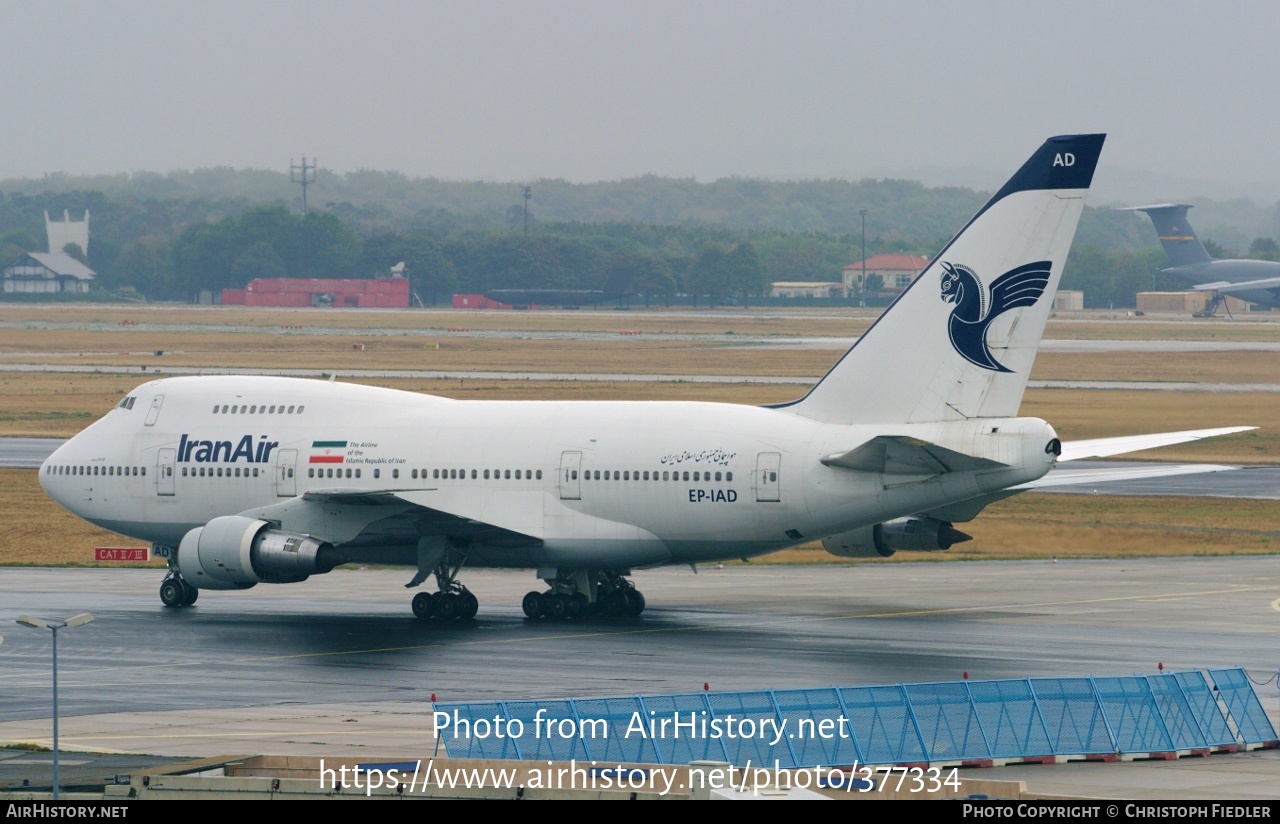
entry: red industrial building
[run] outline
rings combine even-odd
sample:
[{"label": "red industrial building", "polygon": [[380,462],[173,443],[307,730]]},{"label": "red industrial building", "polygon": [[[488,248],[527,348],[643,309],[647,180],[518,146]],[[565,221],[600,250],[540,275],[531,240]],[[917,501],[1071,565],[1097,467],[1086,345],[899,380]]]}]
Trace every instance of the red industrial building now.
[{"label": "red industrial building", "polygon": [[401,277],[350,279],[257,278],[252,281],[243,289],[223,289],[222,304],[229,305],[284,307],[345,307],[368,308],[408,308],[410,299],[409,280]]}]

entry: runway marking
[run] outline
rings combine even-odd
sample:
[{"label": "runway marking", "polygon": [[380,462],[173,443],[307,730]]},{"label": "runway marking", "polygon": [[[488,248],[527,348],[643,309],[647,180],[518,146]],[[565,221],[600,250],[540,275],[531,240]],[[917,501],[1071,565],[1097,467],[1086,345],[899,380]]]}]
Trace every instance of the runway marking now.
[{"label": "runway marking", "polygon": [[1280,599],[1276,599],[1275,601],[1271,602],[1271,608],[1275,610],[1280,611]]},{"label": "runway marking", "polygon": [[[790,623],[895,618],[1070,606],[1109,603],[1136,602],[1162,597],[1175,598],[1240,594],[1274,589],[1274,585],[1268,586],[1259,585],[1180,593],[1152,594],[1023,603],[991,604],[970,606],[827,616],[763,615],[748,620],[736,615],[732,629],[753,625],[770,625],[785,621]],[[544,643],[590,638],[699,631],[709,629],[706,624],[674,627],[659,627],[568,633],[532,638],[527,637],[448,641],[412,645],[318,652],[243,657],[220,662],[220,665],[263,663],[267,662],[415,651],[437,648]],[[70,678],[97,673],[202,666],[209,665],[209,658],[188,661],[94,668],[67,673]],[[96,687],[109,685],[89,682],[62,682],[69,687]],[[0,680],[32,678],[33,673],[15,673],[0,676]],[[47,688],[47,680],[28,684],[10,684],[10,688],[33,687]]]},{"label": "runway marking", "polygon": [[[333,737],[367,735],[386,736],[424,736],[422,730],[399,730],[374,728],[363,730],[340,731],[291,729],[271,732],[237,732],[219,733],[215,732],[201,733],[135,734],[122,735],[103,732],[80,735],[59,734],[60,750],[63,743],[76,743],[100,740],[122,741],[126,740],[181,739],[233,739],[314,736],[326,736]],[[11,743],[20,743],[51,747],[51,739],[0,739],[0,746]],[[100,748],[92,751],[101,754],[131,754],[131,751]],[[430,738],[430,730],[425,735]]]},{"label": "runway marking", "polygon": [[[9,746],[16,744],[41,746],[50,749],[52,748],[52,739],[24,738],[22,739],[0,739],[0,747]],[[101,755],[133,755],[132,751],[107,748],[83,748],[84,752]],[[61,743],[65,741],[76,740],[70,737],[59,735],[59,750],[62,751]],[[105,735],[100,737],[110,737]]]}]

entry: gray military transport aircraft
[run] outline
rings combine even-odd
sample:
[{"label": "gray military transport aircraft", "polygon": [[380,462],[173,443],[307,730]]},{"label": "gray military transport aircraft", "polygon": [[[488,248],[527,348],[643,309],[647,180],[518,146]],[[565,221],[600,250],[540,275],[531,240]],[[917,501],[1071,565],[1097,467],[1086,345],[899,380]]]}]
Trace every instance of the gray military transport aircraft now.
[{"label": "gray military transport aircraft", "polygon": [[[529,618],[571,618],[594,613],[639,615],[646,602],[629,578],[631,569],[747,558],[818,540],[834,555],[879,558],[900,550],[940,551],[969,538],[952,525],[973,519],[986,505],[1024,490],[1073,480],[1048,475],[1058,461],[1125,453],[1251,428],[1237,427],[1062,443],[1049,422],[1017,413],[1103,142],[1103,134],[1048,139],[804,398],[773,407],[677,401],[472,401],[338,382],[267,376],[198,376],[155,379],[134,389],[101,419],[54,451],[39,471],[40,484],[59,504],[92,523],[151,543],[170,564],[159,595],[168,607],[188,607],[201,592],[300,582],[347,562],[404,565],[413,588],[435,576],[436,592],[418,591],[410,606],[419,618],[453,619],[474,617],[479,603],[458,577],[465,566],[533,569],[547,589],[528,592],[521,607]],[[1179,468],[1156,466],[1070,474],[1075,482],[1174,474]]]},{"label": "gray military transport aircraft", "polygon": [[1146,212],[1151,219],[1172,266],[1161,271],[1191,284],[1194,290],[1210,293],[1204,311],[1195,313],[1196,317],[1212,317],[1228,296],[1272,308],[1280,308],[1280,263],[1260,260],[1230,259],[1212,259],[1187,220],[1187,211],[1192,205],[1169,203],[1124,208],[1120,210]]}]

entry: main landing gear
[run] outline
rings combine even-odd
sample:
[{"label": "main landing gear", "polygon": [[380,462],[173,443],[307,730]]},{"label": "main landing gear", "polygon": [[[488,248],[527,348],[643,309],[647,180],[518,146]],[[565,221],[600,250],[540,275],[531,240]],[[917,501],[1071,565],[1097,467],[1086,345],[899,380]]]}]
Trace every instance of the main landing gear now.
[{"label": "main landing gear", "polygon": [[1198,318],[1210,318],[1214,317],[1219,307],[1225,307],[1227,315],[1231,316],[1230,308],[1226,303],[1226,296],[1216,291],[1209,293],[1205,307],[1202,311],[1193,313],[1193,317]]},{"label": "main landing gear", "polygon": [[164,606],[171,608],[190,606],[195,603],[198,597],[199,590],[186,582],[176,573],[170,573],[163,581],[160,588],[160,598]]},{"label": "main landing gear", "polygon": [[478,598],[455,579],[465,560],[465,555],[462,562],[451,568],[445,560],[436,565],[434,573],[438,587],[438,592],[419,592],[412,598],[411,605],[414,615],[420,619],[459,620],[468,620],[474,618],[478,611]]},{"label": "main landing gear", "polygon": [[550,588],[546,593],[532,591],[523,596],[522,607],[525,615],[532,620],[541,618],[574,620],[589,616],[638,617],[645,609],[645,599],[633,583],[624,577],[630,571],[585,571],[565,572],[561,571],[553,578],[545,579]]},{"label": "main landing gear", "polygon": [[411,604],[414,615],[422,619],[435,618],[441,620],[465,620],[474,618],[478,611],[478,600],[475,595],[459,584],[457,589],[452,591],[420,592],[413,597]]}]

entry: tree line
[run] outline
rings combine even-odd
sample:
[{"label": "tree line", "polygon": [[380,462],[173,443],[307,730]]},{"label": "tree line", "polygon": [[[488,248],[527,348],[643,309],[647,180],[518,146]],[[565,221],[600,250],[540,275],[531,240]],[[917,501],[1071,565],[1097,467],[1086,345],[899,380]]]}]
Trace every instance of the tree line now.
[{"label": "tree line", "polygon": [[[985,197],[968,189],[930,189],[905,181],[778,183],[737,179],[708,184],[652,178],[606,184],[546,186],[524,232],[523,208],[514,203],[497,210],[499,184],[477,184],[469,202],[464,184],[433,182],[452,194],[411,214],[379,204],[332,203],[303,215],[283,201],[257,203],[255,192],[272,181],[271,173],[249,176],[215,170],[208,173],[220,186],[174,186],[172,176],[124,176],[99,191],[0,192],[0,266],[28,251],[44,251],[43,214],[92,212],[87,263],[99,274],[94,288],[155,299],[188,300],[200,292],[242,287],[255,277],[373,277],[404,261],[414,294],[425,303],[445,302],[452,293],[510,289],[625,290],[648,301],[749,299],[766,293],[773,281],[836,281],[843,266],[861,258],[862,236],[846,218],[858,217],[854,193],[880,206],[868,213],[867,253],[904,252],[931,257]],[[1132,213],[1086,207],[1064,275],[1063,288],[1084,290],[1087,307],[1132,306],[1136,290],[1186,288],[1158,274],[1167,263],[1148,222]],[[346,177],[348,188],[362,179],[387,196],[403,189],[424,197],[416,182],[370,173]],[[778,215],[810,209],[829,217],[798,225],[833,225],[836,211],[845,215],[840,231],[792,229],[796,222]],[[1272,238],[1258,238],[1244,256],[1279,259]],[[590,220],[547,219],[546,214],[589,214]],[[1229,256],[1209,240],[1211,254]],[[706,218],[671,222],[694,213]]]},{"label": "tree line", "polygon": [[[445,302],[454,292],[482,292],[495,289],[557,289],[626,292],[651,301],[670,301],[675,295],[712,302],[767,294],[774,280],[835,280],[856,254],[857,243],[852,236],[760,230],[737,230],[696,225],[670,226],[624,222],[533,223],[529,235],[507,226],[446,231],[428,223],[400,230],[378,227],[364,232],[334,211],[311,210],[305,216],[280,203],[252,206],[220,217],[206,204],[187,225],[130,237],[126,228],[139,220],[107,199],[93,198],[87,263],[97,274],[94,288],[156,299],[185,300],[202,292],[244,287],[251,279],[267,277],[338,278],[385,276],[391,267],[403,261],[414,292],[423,303]],[[0,202],[0,261],[7,263],[30,251],[44,251],[43,209],[39,209],[39,229],[13,226]],[[927,252],[921,245],[869,239],[867,251]],[[75,220],[84,212],[82,207],[70,210]]]}]

